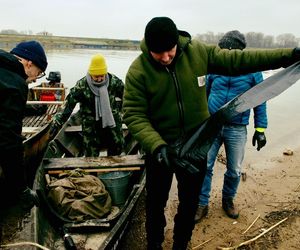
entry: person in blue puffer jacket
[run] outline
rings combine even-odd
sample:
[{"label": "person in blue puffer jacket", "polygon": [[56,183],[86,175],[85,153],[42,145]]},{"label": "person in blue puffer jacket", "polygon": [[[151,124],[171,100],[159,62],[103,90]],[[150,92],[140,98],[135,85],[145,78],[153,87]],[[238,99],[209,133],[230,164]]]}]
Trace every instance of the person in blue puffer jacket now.
[{"label": "person in blue puffer jacket", "polygon": [[[210,196],[213,168],[220,147],[224,144],[227,162],[226,165],[227,169],[224,175],[224,180],[222,194],[222,207],[226,214],[231,218],[238,218],[239,213],[233,202],[235,196],[237,191],[240,180],[242,164],[244,158],[245,146],[247,139],[247,126],[249,123],[250,109],[233,118],[230,123],[223,126],[212,145],[208,153],[207,164],[207,170],[199,197],[199,204],[195,218],[195,222],[199,222],[202,218],[208,214],[208,205]],[[256,85],[263,81],[263,77],[261,72],[257,72],[238,76],[228,76],[211,74],[206,76],[206,85],[209,113],[213,114],[219,110],[224,104]],[[266,139],[264,131],[267,126],[267,121],[266,102],[254,108],[254,120],[255,132],[252,141],[253,147],[257,143],[258,152],[266,143]],[[246,46],[245,36],[236,30],[233,30],[226,33],[220,40],[218,46],[223,49],[239,49],[243,50]]]}]

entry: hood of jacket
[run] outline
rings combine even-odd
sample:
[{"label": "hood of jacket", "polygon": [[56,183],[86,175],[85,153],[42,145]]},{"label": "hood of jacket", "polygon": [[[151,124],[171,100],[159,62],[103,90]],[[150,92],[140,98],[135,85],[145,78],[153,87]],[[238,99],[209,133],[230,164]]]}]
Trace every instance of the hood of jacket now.
[{"label": "hood of jacket", "polygon": [[24,79],[25,81],[27,78],[27,76],[24,70],[24,68],[23,66],[15,56],[3,50],[0,50],[0,68],[2,68],[12,72],[18,75]]}]

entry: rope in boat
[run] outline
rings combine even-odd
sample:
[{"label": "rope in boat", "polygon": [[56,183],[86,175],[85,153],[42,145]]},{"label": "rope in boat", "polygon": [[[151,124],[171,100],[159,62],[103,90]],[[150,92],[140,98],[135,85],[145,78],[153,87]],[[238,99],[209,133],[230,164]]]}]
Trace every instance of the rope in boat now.
[{"label": "rope in boat", "polygon": [[46,250],[50,250],[50,249],[36,243],[32,242],[17,242],[19,243],[14,243],[10,244],[0,245],[1,248],[12,247],[19,246],[30,245],[35,246],[41,249]]}]

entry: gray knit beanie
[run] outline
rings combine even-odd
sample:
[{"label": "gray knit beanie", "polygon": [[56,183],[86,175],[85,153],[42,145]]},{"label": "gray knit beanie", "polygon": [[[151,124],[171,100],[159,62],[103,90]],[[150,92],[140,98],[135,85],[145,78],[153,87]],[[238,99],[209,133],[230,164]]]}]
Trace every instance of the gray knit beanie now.
[{"label": "gray knit beanie", "polygon": [[218,45],[219,45],[220,48],[225,49],[238,49],[242,50],[246,47],[246,43],[245,36],[237,30],[233,30],[226,33],[225,34],[220,40]]}]

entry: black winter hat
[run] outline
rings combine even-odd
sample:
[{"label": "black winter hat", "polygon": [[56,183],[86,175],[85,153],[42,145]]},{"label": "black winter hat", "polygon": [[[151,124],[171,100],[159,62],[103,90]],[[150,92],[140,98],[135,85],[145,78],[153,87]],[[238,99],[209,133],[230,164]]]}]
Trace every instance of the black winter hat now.
[{"label": "black winter hat", "polygon": [[233,30],[226,33],[225,34],[220,40],[218,45],[219,45],[220,48],[231,49],[238,49],[242,50],[246,47],[246,43],[245,36],[237,30]]},{"label": "black winter hat", "polygon": [[170,18],[166,17],[156,17],[152,19],[151,19],[149,23],[147,25],[145,29],[145,35],[144,33],[145,41],[147,46],[150,51],[158,53],[171,50],[177,43],[178,42],[179,34],[177,28],[175,24]]},{"label": "black winter hat", "polygon": [[24,42],[21,42],[14,48],[9,52],[20,57],[31,61],[39,68],[44,72],[46,69],[48,64],[47,61],[46,55],[44,50],[40,43],[36,41],[28,41]]}]

